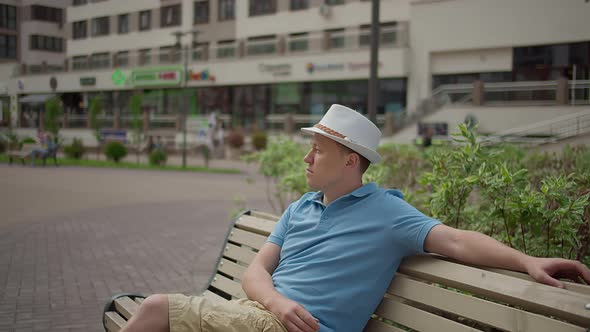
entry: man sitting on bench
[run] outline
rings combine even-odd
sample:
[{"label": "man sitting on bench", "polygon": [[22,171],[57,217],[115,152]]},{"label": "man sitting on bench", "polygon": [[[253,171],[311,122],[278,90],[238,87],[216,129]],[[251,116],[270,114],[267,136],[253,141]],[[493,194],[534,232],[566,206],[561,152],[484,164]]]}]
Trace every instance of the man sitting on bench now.
[{"label": "man sitting on bench", "polygon": [[381,300],[403,257],[425,252],[436,253],[468,263],[525,272],[539,282],[562,288],[563,284],[552,276],[565,276],[577,282],[580,277],[590,283],[590,270],[580,262],[555,258],[537,258],[526,255],[504,245],[481,233],[454,229],[424,215],[404,201],[399,191],[378,188],[374,183],[362,184],[362,175],[371,163],[379,162],[381,158],[376,151],[381,134],[378,128],[360,113],[340,105],[333,105],[317,125],[302,130],[313,135],[312,147],[303,160],[309,165],[306,174],[309,186],[320,191],[307,193],[287,208],[268,239],[244,274],[241,286],[249,298],[216,305],[203,297],[189,297],[182,295],[152,295],[145,300],[122,331],[241,331],[338,331],[361,331]]}]

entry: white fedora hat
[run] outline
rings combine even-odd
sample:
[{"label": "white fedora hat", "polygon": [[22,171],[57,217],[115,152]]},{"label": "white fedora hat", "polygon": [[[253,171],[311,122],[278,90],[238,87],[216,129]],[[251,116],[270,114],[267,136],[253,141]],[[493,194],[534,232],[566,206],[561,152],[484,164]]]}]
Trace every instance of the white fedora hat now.
[{"label": "white fedora hat", "polygon": [[341,105],[333,104],[320,121],[320,122],[313,127],[301,128],[303,132],[312,134],[315,133],[325,136],[353,150],[366,158],[372,163],[376,163],[380,161],[382,157],[376,152],[382,132],[371,121],[361,114],[356,111]]}]

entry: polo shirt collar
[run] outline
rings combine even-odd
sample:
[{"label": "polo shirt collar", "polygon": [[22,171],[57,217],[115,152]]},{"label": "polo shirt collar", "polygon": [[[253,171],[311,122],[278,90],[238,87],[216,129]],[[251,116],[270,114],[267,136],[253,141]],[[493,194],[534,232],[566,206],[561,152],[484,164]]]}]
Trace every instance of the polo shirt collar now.
[{"label": "polo shirt collar", "polygon": [[[376,183],[368,183],[348,194],[359,198],[366,196],[371,194],[377,190],[377,186]],[[315,201],[322,202],[323,194],[323,192],[319,191],[309,197],[308,201]]]}]

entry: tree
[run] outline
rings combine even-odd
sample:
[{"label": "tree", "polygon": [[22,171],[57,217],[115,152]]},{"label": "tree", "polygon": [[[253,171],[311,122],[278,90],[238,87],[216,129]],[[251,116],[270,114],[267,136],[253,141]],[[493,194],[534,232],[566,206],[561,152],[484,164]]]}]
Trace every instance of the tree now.
[{"label": "tree", "polygon": [[89,116],[90,126],[94,132],[95,137],[97,142],[97,161],[99,158],[99,154],[101,149],[102,143],[102,139],[100,133],[102,127],[102,123],[98,117],[99,113],[102,112],[103,106],[103,102],[101,96],[96,96],[90,100],[89,106],[89,110],[90,118]]},{"label": "tree", "polygon": [[129,107],[131,111],[132,117],[131,121],[132,133],[132,139],[133,143],[136,147],[136,161],[139,165],[139,158],[141,147],[143,132],[142,110],[142,106],[143,94],[136,94],[131,97],[129,104]]},{"label": "tree", "polygon": [[45,102],[45,112],[43,120],[44,128],[48,131],[53,135],[54,139],[57,139],[59,131],[60,125],[60,120],[63,114],[63,110],[60,99],[57,97],[53,97]]}]

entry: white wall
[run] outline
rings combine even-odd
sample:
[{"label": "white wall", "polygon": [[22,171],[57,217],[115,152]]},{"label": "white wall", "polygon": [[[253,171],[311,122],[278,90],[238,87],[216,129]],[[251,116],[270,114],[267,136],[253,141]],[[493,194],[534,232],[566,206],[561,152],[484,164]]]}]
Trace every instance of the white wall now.
[{"label": "white wall", "polygon": [[511,71],[513,56],[512,48],[497,48],[495,49],[474,50],[439,52],[432,53],[432,57],[431,61],[432,67],[431,74],[447,74],[464,73],[483,72],[506,71]]},{"label": "white wall", "polygon": [[568,0],[557,1],[553,0],[450,0],[446,1],[414,1],[410,7],[410,44],[413,52],[409,84],[408,105],[411,110],[419,100],[428,96],[430,90],[432,69],[431,56],[432,52],[470,50],[486,48],[496,48],[573,42],[590,40],[590,4],[584,1]]},{"label": "white wall", "polygon": [[[20,38],[21,59],[21,63],[37,65],[47,61],[48,64],[63,65],[66,55],[65,49],[66,43],[65,26],[61,28],[56,24],[54,23],[38,21],[26,21],[21,23],[20,30],[21,40]],[[64,41],[64,52],[60,53],[56,52],[40,51],[30,49],[30,35],[38,35],[62,38]]]}]

